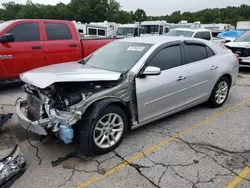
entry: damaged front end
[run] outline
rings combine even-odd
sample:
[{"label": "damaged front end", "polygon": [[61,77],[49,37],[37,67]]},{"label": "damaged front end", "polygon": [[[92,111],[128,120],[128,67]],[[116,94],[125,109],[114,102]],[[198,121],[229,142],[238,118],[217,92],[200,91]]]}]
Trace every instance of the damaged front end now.
[{"label": "damaged front end", "polygon": [[24,86],[24,89],[27,94],[27,100],[23,101],[18,101],[16,107],[16,112],[20,122],[23,127],[28,130],[40,135],[46,135],[50,133],[53,133],[59,137],[63,141],[67,144],[72,142],[73,136],[73,131],[72,126],[81,119],[85,109],[86,105],[85,106],[86,100],[94,94],[107,89],[114,87],[118,82],[101,81],[103,82],[71,82],[55,83],[50,86],[43,89],[34,86],[28,85],[28,84]]},{"label": "damaged front end", "polygon": [[24,154],[23,154],[19,145],[16,145],[12,152],[6,157],[2,159],[0,159],[0,186],[1,188],[5,188],[10,187],[13,182],[25,171],[25,159]]}]

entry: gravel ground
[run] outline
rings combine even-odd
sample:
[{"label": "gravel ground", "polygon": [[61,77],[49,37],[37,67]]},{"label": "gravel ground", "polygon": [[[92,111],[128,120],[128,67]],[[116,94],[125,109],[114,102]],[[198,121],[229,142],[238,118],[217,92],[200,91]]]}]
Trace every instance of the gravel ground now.
[{"label": "gravel ground", "polygon": [[[244,169],[246,165],[250,160],[250,128],[249,124],[250,118],[249,114],[250,110],[250,69],[241,69],[237,84],[231,91],[228,100],[223,107],[216,109],[212,109],[205,105],[201,105],[156,122],[133,131],[128,134],[121,145],[115,151],[105,155],[82,159],[72,158],[55,167],[51,167],[51,161],[63,156],[77,148],[75,145],[67,145],[57,144],[55,138],[49,138],[40,143],[38,136],[30,134],[32,143],[39,148],[39,154],[42,159],[42,164],[38,165],[38,160],[35,154],[35,149],[30,146],[27,141],[25,136],[25,132],[19,124],[15,115],[0,130],[0,156],[6,155],[17,143],[21,145],[23,151],[27,159],[27,170],[11,187],[26,188],[42,187],[57,188],[61,187],[68,188],[74,187],[107,188],[111,187],[116,188],[153,187],[190,188],[213,188],[223,187],[229,184],[235,178],[239,177],[240,172]],[[18,97],[25,97],[21,89],[21,84],[16,83],[6,86],[0,93],[0,113],[6,113],[15,111],[14,107],[15,101]],[[250,187],[250,177],[248,174],[236,187],[246,188]]]}]

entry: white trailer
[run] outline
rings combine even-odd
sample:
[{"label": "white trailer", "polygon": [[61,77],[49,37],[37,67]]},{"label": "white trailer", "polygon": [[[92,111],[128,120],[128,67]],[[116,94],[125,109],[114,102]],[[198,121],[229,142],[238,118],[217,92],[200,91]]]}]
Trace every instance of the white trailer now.
[{"label": "white trailer", "polygon": [[160,35],[164,35],[169,32],[170,28],[170,24],[165,21],[143,21],[145,22],[141,22],[141,26],[142,32],[140,35],[141,36],[145,36]]},{"label": "white trailer", "polygon": [[237,24],[236,29],[239,30],[250,30],[250,21],[241,21],[237,22]]},{"label": "white trailer", "polygon": [[136,22],[138,23],[130,24],[124,24],[119,26],[115,36],[122,37],[135,37],[140,36],[141,30],[141,28],[140,23]]}]

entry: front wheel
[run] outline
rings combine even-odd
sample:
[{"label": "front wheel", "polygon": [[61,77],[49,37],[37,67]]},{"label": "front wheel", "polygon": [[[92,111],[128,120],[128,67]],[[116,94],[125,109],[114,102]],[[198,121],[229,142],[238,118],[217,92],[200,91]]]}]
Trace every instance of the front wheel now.
[{"label": "front wheel", "polygon": [[230,87],[230,83],[228,79],[229,78],[223,77],[218,80],[214,87],[211,95],[209,101],[212,107],[216,108],[220,107],[224,104],[227,99],[229,93]]},{"label": "front wheel", "polygon": [[[78,124],[80,146],[82,151],[86,155],[99,155],[107,153],[115,149],[122,141],[125,134],[127,130],[128,125],[128,121],[126,113],[119,107],[115,105],[110,105],[102,109],[98,108],[98,106],[91,110],[91,113],[88,119],[83,118]],[[94,113],[95,110],[98,110],[98,114]]]}]

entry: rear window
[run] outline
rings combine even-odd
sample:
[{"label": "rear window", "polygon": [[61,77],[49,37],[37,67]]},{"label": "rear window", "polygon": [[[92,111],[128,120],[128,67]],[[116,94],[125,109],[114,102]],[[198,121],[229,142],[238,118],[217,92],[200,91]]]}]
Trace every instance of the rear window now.
[{"label": "rear window", "polygon": [[64,24],[52,23],[44,23],[47,37],[48,40],[68,40],[72,39],[71,33],[69,28],[68,25]]},{"label": "rear window", "polygon": [[105,36],[106,34],[105,35],[105,30],[99,29],[98,30],[98,35],[101,36]]},{"label": "rear window", "polygon": [[195,33],[191,31],[179,30],[171,30],[165,35],[170,36],[180,36],[189,37],[193,37],[191,36]]},{"label": "rear window", "polygon": [[89,28],[88,29],[88,35],[97,35],[97,29]]},{"label": "rear window", "polygon": [[186,45],[185,47],[186,53],[187,63],[190,63],[202,60],[207,58],[207,53],[206,48],[205,46],[197,45]]}]

